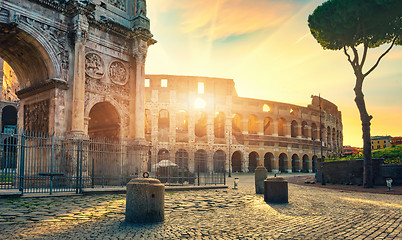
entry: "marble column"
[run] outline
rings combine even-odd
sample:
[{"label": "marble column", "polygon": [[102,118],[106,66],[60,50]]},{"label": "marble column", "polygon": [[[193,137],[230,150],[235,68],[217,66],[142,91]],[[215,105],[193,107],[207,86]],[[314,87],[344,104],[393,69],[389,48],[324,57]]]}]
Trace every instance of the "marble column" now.
[{"label": "marble column", "polygon": [[74,60],[74,66],[73,89],[72,118],[71,127],[71,132],[79,134],[84,134],[85,126],[84,114],[85,100],[85,48],[87,37],[88,26],[88,22],[86,17],[82,15],[76,15],[74,22],[75,39]]}]

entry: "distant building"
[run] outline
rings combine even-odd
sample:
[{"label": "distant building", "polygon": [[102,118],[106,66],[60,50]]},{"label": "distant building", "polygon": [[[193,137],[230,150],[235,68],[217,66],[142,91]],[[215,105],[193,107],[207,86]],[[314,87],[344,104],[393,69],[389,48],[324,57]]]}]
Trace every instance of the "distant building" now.
[{"label": "distant building", "polygon": [[378,149],[382,149],[384,148],[391,147],[391,142],[392,137],[390,136],[375,136],[371,137],[371,142],[372,148],[373,150]]},{"label": "distant building", "polygon": [[402,137],[392,137],[392,141],[391,139],[392,143],[393,146],[399,145],[402,145]]},{"label": "distant building", "polygon": [[349,146],[345,146],[343,147],[344,153],[344,155],[348,155],[346,156],[353,155],[357,155],[359,152],[359,148],[355,147],[352,147],[348,145]]}]

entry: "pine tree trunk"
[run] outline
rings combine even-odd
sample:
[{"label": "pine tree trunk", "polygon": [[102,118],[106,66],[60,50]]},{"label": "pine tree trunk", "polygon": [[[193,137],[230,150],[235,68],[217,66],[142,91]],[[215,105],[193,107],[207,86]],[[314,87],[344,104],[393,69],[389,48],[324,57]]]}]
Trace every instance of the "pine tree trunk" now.
[{"label": "pine tree trunk", "polygon": [[364,188],[372,188],[373,186],[372,164],[371,147],[371,143],[370,128],[372,116],[368,115],[365,104],[364,95],[362,91],[362,85],[364,78],[363,74],[355,72],[356,74],[356,85],[354,89],[355,93],[355,102],[359,110],[361,122],[362,122],[363,142],[364,167],[363,176],[363,184]]}]

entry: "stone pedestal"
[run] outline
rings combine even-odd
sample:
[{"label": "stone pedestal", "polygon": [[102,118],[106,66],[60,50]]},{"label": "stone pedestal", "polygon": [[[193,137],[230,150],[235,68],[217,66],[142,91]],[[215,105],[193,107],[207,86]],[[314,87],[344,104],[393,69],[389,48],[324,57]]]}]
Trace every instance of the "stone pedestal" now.
[{"label": "stone pedestal", "polygon": [[285,179],[281,178],[277,178],[275,177],[273,178],[267,178],[264,182],[264,198],[265,202],[274,203],[288,203],[288,183]]},{"label": "stone pedestal", "polygon": [[256,194],[263,194],[264,192],[264,181],[267,177],[267,170],[266,168],[262,166],[258,166],[255,170],[255,186]]},{"label": "stone pedestal", "polygon": [[150,178],[136,178],[138,179],[133,179],[127,184],[126,205],[126,216],[125,220],[128,222],[139,223],[145,223],[160,222],[164,220],[164,197],[165,187],[159,180]]}]

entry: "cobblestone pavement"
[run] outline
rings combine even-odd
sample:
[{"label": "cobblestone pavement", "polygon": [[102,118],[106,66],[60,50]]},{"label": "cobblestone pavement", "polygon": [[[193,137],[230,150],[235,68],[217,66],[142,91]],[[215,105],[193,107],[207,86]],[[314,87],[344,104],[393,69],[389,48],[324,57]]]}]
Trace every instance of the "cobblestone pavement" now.
[{"label": "cobblestone pavement", "polygon": [[263,200],[263,196],[254,194],[253,175],[241,175],[239,190],[230,189],[174,192],[165,192],[165,222],[155,224],[129,224],[124,221],[125,203],[125,195],[102,195],[42,198],[0,199],[0,239],[6,239],[402,239],[402,197],[397,195],[342,192],[337,191],[289,184],[289,204],[266,204]]}]

